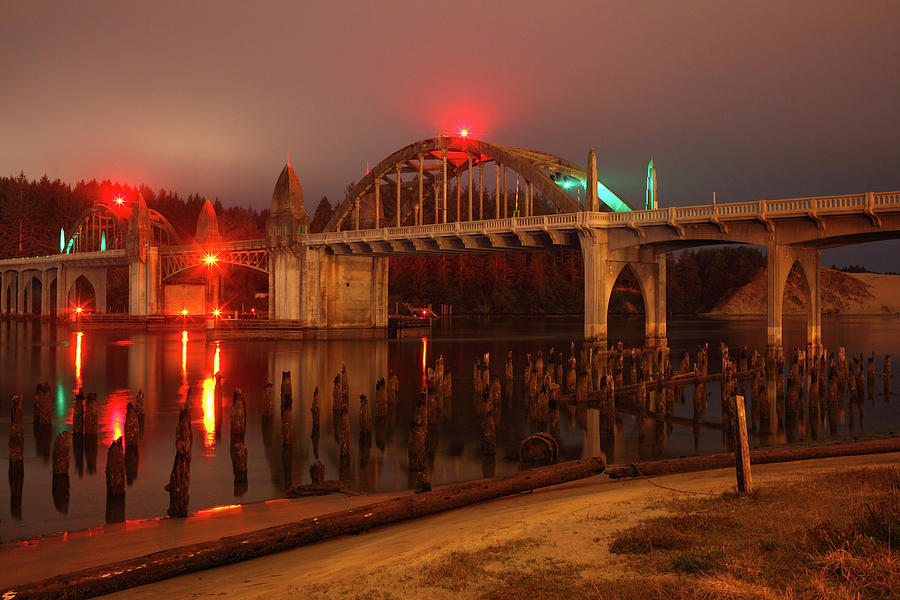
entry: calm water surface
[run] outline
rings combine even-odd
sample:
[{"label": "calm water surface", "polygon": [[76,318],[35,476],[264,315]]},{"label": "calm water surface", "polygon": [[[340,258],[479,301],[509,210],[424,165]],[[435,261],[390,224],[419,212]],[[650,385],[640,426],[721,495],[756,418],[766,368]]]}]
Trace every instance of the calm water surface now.
[{"label": "calm water surface", "polygon": [[[565,349],[582,335],[581,317],[525,318],[457,318],[437,324],[427,339],[282,341],[218,339],[213,332],[84,330],[33,322],[0,322],[0,441],[9,437],[9,396],[22,393],[25,428],[24,484],[20,503],[6,477],[0,487],[0,535],[3,541],[105,524],[105,465],[107,444],[122,434],[127,404],[141,388],[145,392],[146,418],[140,443],[138,472],[126,491],[126,519],[163,516],[168,506],[167,484],[174,455],[174,433],[180,404],[188,397],[192,406],[194,439],[190,499],[191,510],[283,497],[287,485],[309,482],[308,468],[317,451],[329,479],[338,477],[339,451],[333,435],[330,393],[334,376],[345,362],[349,373],[353,454],[349,477],[354,486],[366,492],[407,489],[407,436],[424,369],[442,354],[454,380],[450,411],[438,434],[431,480],[439,484],[516,472],[518,443],[536,430],[529,420],[520,389],[526,352]],[[621,413],[615,439],[600,440],[597,433],[598,411],[584,408],[561,415],[561,459],[608,453],[610,463],[722,452],[722,431],[672,423],[664,427]],[[49,381],[53,394],[53,435],[71,427],[73,389],[97,393],[100,430],[97,448],[72,448],[68,504],[52,497],[51,442],[38,440],[32,429],[34,388],[39,381]],[[490,351],[494,375],[501,375],[507,350],[513,350],[517,378],[513,402],[504,406],[497,427],[497,453],[494,463],[486,465],[481,456],[480,422],[473,404],[472,364],[476,357]],[[669,344],[676,369],[682,352],[710,342],[710,372],[719,371],[718,341],[726,341],[735,353],[741,345],[765,350],[765,320],[679,320],[669,322]],[[830,350],[845,346],[849,355],[876,352],[879,372],[885,352],[900,362],[900,317],[825,318],[824,343]],[[360,393],[373,399],[375,382],[393,369],[399,376],[400,403],[384,429],[377,432],[367,452],[356,439]],[[290,454],[283,455],[277,396],[274,426],[266,427],[261,415],[262,388],[267,381],[279,387],[282,371],[292,371],[294,399],[294,438]],[[233,387],[241,387],[247,398],[248,485],[235,487],[229,450],[230,400]],[[867,400],[863,418],[838,422],[837,435],[894,431],[900,424],[897,403],[883,397],[880,381],[875,399]],[[637,319],[615,319],[609,336],[630,346],[641,343],[643,323]],[[316,386],[320,390],[321,436],[316,449],[310,437],[312,395]],[[785,347],[805,342],[805,320],[787,320]],[[720,421],[718,385],[710,384],[709,421]],[[217,412],[213,390],[216,370],[222,376],[225,402]],[[690,388],[686,388],[687,403],[675,406],[675,417],[691,418]],[[829,436],[829,426],[822,426],[817,437]],[[895,376],[892,395],[900,393]]]}]

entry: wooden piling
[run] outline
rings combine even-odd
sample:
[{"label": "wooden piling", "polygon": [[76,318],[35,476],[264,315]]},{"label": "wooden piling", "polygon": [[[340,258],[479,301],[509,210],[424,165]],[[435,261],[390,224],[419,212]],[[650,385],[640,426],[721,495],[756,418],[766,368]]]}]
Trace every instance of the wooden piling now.
[{"label": "wooden piling", "polygon": [[92,436],[96,437],[98,433],[98,418],[96,404],[96,393],[88,393],[85,404],[85,411],[84,430],[85,436]]},{"label": "wooden piling", "polygon": [[742,494],[748,494],[752,493],[752,483],[750,457],[749,439],[747,429],[745,409],[745,400],[743,396],[739,395],[733,395],[733,401],[735,420],[735,436],[737,443],[737,447],[735,451],[735,459],[737,478],[737,484],[738,492]]},{"label": "wooden piling", "polygon": [[292,394],[291,371],[283,371],[282,375],[281,392],[281,398],[282,442],[282,446],[292,446],[293,438]]},{"label": "wooden piling", "polygon": [[239,442],[243,442],[246,429],[246,404],[245,397],[240,388],[234,388],[233,393],[231,412],[231,439],[232,445]]},{"label": "wooden piling", "polygon": [[367,435],[371,432],[372,420],[372,416],[369,407],[367,398],[365,394],[360,395],[359,419],[360,435]]},{"label": "wooden piling", "polygon": [[85,408],[84,395],[82,390],[78,390],[74,396],[72,422],[72,435],[84,435]]},{"label": "wooden piling", "polygon": [[126,487],[126,471],[124,451],[123,438],[120,437],[112,442],[108,448],[106,467],[105,471],[106,479],[107,496],[124,496]]},{"label": "wooden piling", "polygon": [[261,413],[263,417],[269,417],[273,416],[274,385],[270,382],[268,382],[263,386],[262,400]]},{"label": "wooden piling", "polygon": [[[175,456],[169,482],[165,487],[170,497],[170,504],[167,513],[170,518],[184,518],[188,516],[190,472],[192,436],[190,406],[187,399],[180,410],[178,424],[176,430]],[[124,454],[122,458],[124,464]]]},{"label": "wooden piling", "polygon": [[71,438],[68,431],[64,431],[57,435],[54,441],[53,448],[52,470],[54,475],[68,474],[70,464],[71,442]]},{"label": "wooden piling", "polygon": [[342,460],[349,458],[351,453],[351,439],[350,428],[349,405],[348,404],[341,407],[340,417],[338,425],[339,430],[338,443],[340,451],[340,455]]}]

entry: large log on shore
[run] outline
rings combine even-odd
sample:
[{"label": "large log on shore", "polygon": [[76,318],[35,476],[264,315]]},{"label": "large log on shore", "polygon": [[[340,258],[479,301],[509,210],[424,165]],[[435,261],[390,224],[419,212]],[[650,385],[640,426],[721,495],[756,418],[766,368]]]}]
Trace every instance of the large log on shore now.
[{"label": "large log on shore", "polygon": [[[860,442],[851,442],[795,448],[775,448],[754,450],[750,452],[750,461],[751,465],[834,457],[893,452],[900,451],[900,438],[885,439]],[[609,465],[605,471],[611,479],[640,476],[653,476],[734,467],[735,463],[735,453],[723,453],[711,455],[681,458],[624,465]]]},{"label": "large log on shore", "polygon": [[509,495],[589,477],[604,472],[604,461],[599,458],[590,458],[524,471],[509,477],[473,481],[418,494],[406,496],[287,524],[162,551],[148,555],[61,575],[39,582],[1,591],[20,599],[38,599],[49,598],[76,599],[93,597],[188,573],[267,555],[343,535],[360,533],[376,527],[444,511]]}]

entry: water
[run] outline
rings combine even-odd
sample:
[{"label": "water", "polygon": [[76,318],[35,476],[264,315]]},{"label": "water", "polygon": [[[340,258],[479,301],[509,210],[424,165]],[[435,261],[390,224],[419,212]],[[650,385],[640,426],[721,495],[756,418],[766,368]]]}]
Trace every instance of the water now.
[{"label": "water", "polygon": [[[283,497],[286,485],[309,482],[308,466],[317,453],[310,436],[312,391],[318,386],[321,409],[321,433],[317,449],[328,479],[338,478],[339,451],[333,435],[331,404],[332,379],[345,362],[349,373],[353,454],[348,476],[353,485],[365,492],[407,489],[407,436],[424,369],[441,354],[453,376],[453,394],[449,413],[438,434],[431,481],[440,484],[516,472],[519,442],[537,429],[529,423],[520,388],[526,352],[564,350],[583,333],[580,317],[520,318],[458,318],[439,324],[428,338],[291,341],[218,339],[207,331],[75,330],[32,322],[0,322],[0,440],[9,437],[9,396],[22,393],[25,428],[24,481],[20,499],[15,498],[8,479],[0,487],[0,536],[4,541],[104,525],[106,447],[124,428],[126,406],[140,388],[145,392],[146,413],[136,477],[127,488],[125,517],[130,520],[163,516],[169,504],[165,489],[174,456],[174,435],[179,406],[187,395],[192,406],[194,438],[190,500],[191,511]],[[680,421],[662,427],[621,412],[614,441],[597,439],[598,411],[582,406],[570,413],[562,407],[561,460],[606,452],[614,463],[722,452],[722,431],[711,428],[694,429]],[[52,436],[72,426],[72,391],[78,387],[97,394],[100,429],[97,448],[73,448],[68,499],[52,496],[51,439],[37,440],[32,427],[34,388],[39,381],[50,382],[53,400]],[[497,427],[497,459],[487,464],[481,455],[481,431],[473,400],[472,366],[476,357],[490,351],[494,375],[500,375],[509,349],[514,351],[517,378],[513,404],[504,406]],[[742,345],[765,348],[765,322],[761,319],[723,320],[670,320],[668,331],[673,363],[677,369],[682,351],[710,342],[710,373],[719,371],[718,341],[725,340],[734,352]],[[831,350],[844,345],[849,356],[876,351],[879,372],[885,352],[900,360],[900,320],[896,317],[825,318],[823,344]],[[397,373],[401,387],[399,404],[384,430],[377,431],[366,453],[357,439],[359,394],[374,398],[375,381],[391,369]],[[233,387],[241,387],[247,398],[248,481],[245,487],[235,485],[229,449],[230,400]],[[891,432],[900,425],[896,406],[879,398],[866,402],[864,418],[839,424],[837,435],[865,432]],[[292,371],[294,398],[294,439],[290,454],[283,455],[277,393],[283,371]],[[643,325],[640,319],[614,319],[609,339],[622,339],[627,347],[641,342]],[[270,380],[276,388],[274,425],[267,429],[261,416],[262,388]],[[805,342],[805,320],[787,319],[785,347]],[[708,420],[720,421],[718,384],[712,383]],[[223,378],[224,400],[221,410],[215,410],[214,377],[216,369]],[[692,418],[691,389],[686,388],[687,403],[675,406],[675,417]],[[824,426],[818,437],[830,434]]]}]

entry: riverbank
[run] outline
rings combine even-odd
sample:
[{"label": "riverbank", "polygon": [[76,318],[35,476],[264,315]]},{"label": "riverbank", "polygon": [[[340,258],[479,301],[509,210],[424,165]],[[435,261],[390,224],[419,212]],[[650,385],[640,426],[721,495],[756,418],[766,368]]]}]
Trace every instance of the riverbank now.
[{"label": "riverbank", "polygon": [[[171,595],[196,598],[217,595],[222,588],[239,597],[289,597],[299,593],[313,597],[387,597],[381,593],[390,589],[392,598],[471,597],[498,587],[517,565],[528,566],[550,577],[571,571],[567,577],[595,577],[597,573],[614,574],[623,570],[622,559],[608,552],[609,541],[620,531],[648,517],[665,515],[662,502],[687,492],[696,495],[719,494],[734,488],[734,470],[728,469],[617,482],[601,476],[500,499],[375,530],[359,536],[345,536],[263,558],[196,573],[124,591],[129,597]],[[197,541],[244,533],[266,526],[369,503],[379,498],[331,496],[323,498],[269,502],[204,512],[198,520],[150,520],[49,538],[0,550],[0,561],[17,567],[0,573],[3,588],[88,566],[103,564]],[[900,465],[899,453],[754,466],[754,480],[757,486],[834,469],[878,465]],[[474,559],[496,563],[500,571],[477,578],[447,578],[447,571]],[[577,555],[579,566],[562,568]]]}]

